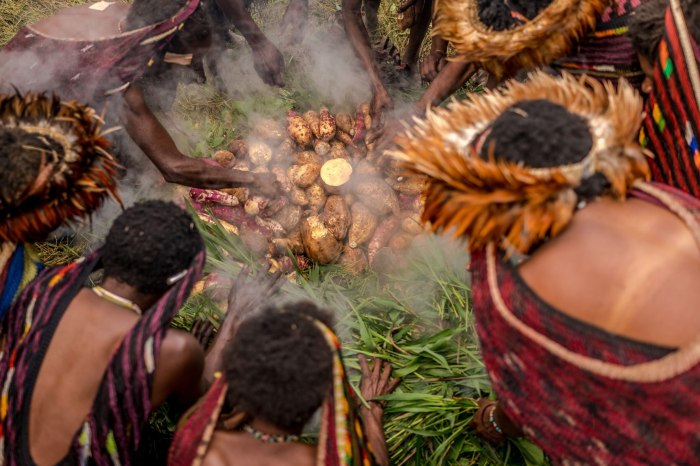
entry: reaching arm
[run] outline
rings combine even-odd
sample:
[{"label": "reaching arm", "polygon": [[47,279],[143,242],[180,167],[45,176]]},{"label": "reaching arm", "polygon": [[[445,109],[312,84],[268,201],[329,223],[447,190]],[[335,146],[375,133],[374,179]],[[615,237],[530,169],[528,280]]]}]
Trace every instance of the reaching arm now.
[{"label": "reaching arm", "polygon": [[141,89],[137,85],[133,85],[124,93],[125,106],[122,117],[127,132],[160,171],[167,182],[182,184],[188,186],[207,188],[216,188],[233,187],[258,181],[255,174],[208,165],[203,161],[191,158],[181,153],[168,133],[145,103]]},{"label": "reaching arm", "polygon": [[471,78],[477,70],[477,66],[468,62],[458,61],[450,61],[439,71],[431,84],[421,98],[415,105],[415,115],[423,115],[426,109],[429,107],[440,105],[443,101],[455,92]]},{"label": "reaching arm", "polygon": [[196,339],[187,333],[175,330],[169,330],[164,338],[158,358],[153,384],[153,389],[151,395],[151,402],[154,408],[158,407],[168,398],[182,408],[186,408],[192,405],[201,395],[199,382],[203,370],[204,358],[202,347]]},{"label": "reaching arm", "polygon": [[361,12],[362,0],[342,0],[342,10],[344,26],[350,42],[355,52],[369,76],[373,90],[373,96],[371,104],[371,109],[372,115],[376,117],[385,111],[393,108],[393,103],[384,85],[381,80],[377,66],[372,56],[372,50],[368,33],[363,22]]},{"label": "reaching arm", "polygon": [[219,7],[227,18],[245,38],[252,50],[255,68],[258,74],[266,84],[281,87],[285,85],[283,74],[285,68],[283,56],[261,30],[245,7],[243,0],[216,0]]}]

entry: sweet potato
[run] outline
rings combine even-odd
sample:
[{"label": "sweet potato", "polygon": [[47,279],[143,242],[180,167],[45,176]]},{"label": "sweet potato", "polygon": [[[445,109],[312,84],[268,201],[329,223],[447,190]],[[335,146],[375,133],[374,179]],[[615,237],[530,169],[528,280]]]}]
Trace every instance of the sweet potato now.
[{"label": "sweet potato", "polygon": [[407,212],[402,215],[401,227],[403,231],[410,234],[415,235],[421,234],[424,231],[419,214],[415,212]]},{"label": "sweet potato", "polygon": [[420,215],[423,211],[425,203],[425,200],[422,195],[411,195],[399,194],[399,203],[401,210],[415,212]]},{"label": "sweet potato", "polygon": [[316,183],[306,189],[306,194],[309,200],[309,207],[313,209],[314,211],[318,211],[322,209],[326,202],[326,195],[325,191],[323,187]]},{"label": "sweet potato", "polygon": [[400,251],[409,247],[414,237],[414,236],[402,231],[399,231],[389,240],[388,245],[391,248],[396,251]]},{"label": "sweet potato", "polygon": [[201,203],[212,203],[227,206],[236,206],[240,204],[239,200],[236,197],[224,192],[216,190],[211,190],[196,188],[189,188],[189,195],[192,200]]},{"label": "sweet potato", "polygon": [[323,141],[327,142],[333,139],[335,135],[336,131],[336,123],[335,119],[330,112],[327,107],[321,107],[320,112],[320,124],[319,133],[317,137]]},{"label": "sweet potato", "polygon": [[348,134],[352,135],[354,128],[355,122],[353,118],[350,114],[344,112],[340,112],[336,114],[336,124],[337,130],[340,130]]},{"label": "sweet potato", "polygon": [[264,228],[257,226],[254,222],[243,224],[240,229],[240,238],[249,250],[254,254],[258,256],[265,255],[268,251],[270,244],[269,240],[271,235],[270,231]]},{"label": "sweet potato", "polygon": [[366,132],[363,113],[359,109],[356,113],[355,122],[355,130],[354,134],[352,138],[353,143],[358,143],[364,141],[364,139]]},{"label": "sweet potato", "polygon": [[351,206],[351,224],[348,233],[348,244],[351,248],[355,248],[364,243],[369,241],[377,227],[378,221],[377,217],[366,207],[361,202],[357,202]]},{"label": "sweet potato", "polygon": [[276,149],[272,157],[280,161],[288,159],[297,151],[297,146],[295,142],[289,138],[285,138],[282,142]]},{"label": "sweet potato", "polygon": [[276,259],[270,259],[271,266],[270,273],[273,273],[279,271],[283,273],[291,283],[296,283],[295,279],[289,277],[291,273],[291,277],[295,277],[297,267],[301,270],[307,270],[311,265],[310,261],[305,256],[298,255],[293,259],[288,256],[280,257]]},{"label": "sweet potato", "polygon": [[236,162],[231,168],[235,170],[242,171],[250,171],[250,163],[246,161],[236,161]]},{"label": "sweet potato", "polygon": [[338,141],[334,141],[331,145],[330,151],[327,156],[332,159],[336,159],[338,158],[348,160],[350,159],[350,155],[346,149],[344,144]]},{"label": "sweet potato", "polygon": [[373,165],[367,161],[361,160],[356,163],[354,169],[354,173],[358,178],[363,179],[366,177],[375,177],[379,175],[380,171]]},{"label": "sweet potato", "polygon": [[381,222],[376,229],[368,245],[367,252],[368,250],[368,259],[371,265],[376,254],[382,247],[386,246],[393,234],[400,225],[399,217],[395,216],[391,216]]},{"label": "sweet potato", "polygon": [[356,248],[350,248],[349,246],[345,246],[341,255],[337,262],[340,265],[350,272],[356,274],[364,272],[368,267],[367,257],[362,249]]},{"label": "sweet potato", "polygon": [[351,214],[349,209],[343,198],[340,196],[334,195],[327,198],[322,216],[323,221],[326,226],[331,232],[335,238],[341,241],[347,236],[351,221]]},{"label": "sweet potato", "polygon": [[382,216],[391,213],[399,213],[399,201],[397,195],[385,181],[381,179],[364,178],[353,184],[353,190],[358,199],[376,215]]},{"label": "sweet potato", "polygon": [[348,152],[352,159],[356,160],[360,160],[365,159],[368,153],[367,146],[361,141],[353,146],[347,146]]},{"label": "sweet potato", "polygon": [[227,168],[231,167],[235,162],[235,157],[234,153],[228,150],[218,150],[213,154],[212,159],[217,162],[220,166]]},{"label": "sweet potato", "polygon": [[228,150],[234,154],[238,158],[247,158],[249,150],[248,145],[245,140],[241,139],[237,139],[230,142],[228,146]]},{"label": "sweet potato", "polygon": [[300,234],[296,240],[289,238],[276,238],[272,240],[272,242],[278,255],[285,256],[291,252],[293,254],[304,254],[304,249]]},{"label": "sweet potato", "polygon": [[287,175],[287,170],[281,167],[277,166],[272,168],[271,171],[275,176],[278,183],[279,183],[280,189],[283,193],[288,193],[292,188],[292,184]]},{"label": "sweet potato", "polygon": [[364,126],[367,131],[372,128],[373,123],[370,111],[370,106],[368,102],[364,102],[358,106],[358,110],[362,113],[363,117]]},{"label": "sweet potato", "polygon": [[295,156],[295,163],[298,165],[303,165],[309,163],[315,163],[321,165],[323,162],[323,158],[319,154],[314,151],[304,151],[298,152]]},{"label": "sweet potato", "polygon": [[308,146],[312,140],[312,130],[305,120],[294,111],[289,111],[287,118],[288,123],[287,128],[288,133],[293,140],[302,147]]},{"label": "sweet potato", "polygon": [[285,229],[277,222],[271,219],[266,219],[256,216],[254,219],[256,225],[271,231],[273,237],[283,237],[286,233]]},{"label": "sweet potato", "polygon": [[286,136],[283,125],[277,121],[266,118],[259,121],[253,128],[253,133],[265,142],[269,142],[275,145],[283,141]]},{"label": "sweet potato", "polygon": [[314,151],[320,156],[325,156],[330,152],[331,148],[330,144],[329,143],[325,141],[318,140],[314,142]]},{"label": "sweet potato", "polygon": [[352,165],[347,161],[341,158],[329,160],[322,165],[320,172],[321,183],[330,193],[337,194],[341,193],[341,191],[345,191],[352,176],[353,172]]},{"label": "sweet potato", "polygon": [[289,194],[290,199],[293,204],[300,206],[308,206],[309,202],[308,196],[304,190],[295,186],[294,186]]},{"label": "sweet potato", "polygon": [[316,163],[308,163],[301,165],[293,165],[289,168],[288,173],[289,178],[295,186],[302,188],[307,188],[315,182],[320,173],[320,165]]},{"label": "sweet potato", "polygon": [[273,199],[269,199],[267,203],[259,215],[264,218],[269,218],[274,216],[278,213],[285,207],[289,204],[288,198],[283,196],[279,196]]},{"label": "sweet potato", "polygon": [[285,230],[290,231],[297,227],[301,219],[302,214],[302,210],[300,206],[291,204],[288,204],[279,211],[274,217],[275,220],[280,223]]},{"label": "sweet potato", "polygon": [[294,254],[304,254],[304,247],[302,235],[300,226],[293,230],[287,235],[287,239],[289,243],[290,248]]},{"label": "sweet potato", "polygon": [[245,203],[244,208],[246,215],[251,216],[256,216],[260,214],[267,205],[268,201],[267,199],[260,196],[251,196]]},{"label": "sweet potato", "polygon": [[270,162],[272,158],[272,150],[270,146],[263,142],[255,141],[250,144],[249,151],[249,160],[255,165],[259,166],[263,166]]},{"label": "sweet potato", "polygon": [[345,132],[340,130],[339,129],[336,133],[335,138],[347,146],[351,146],[354,145],[353,138],[352,136]]},{"label": "sweet potato", "polygon": [[319,264],[328,264],[334,262],[339,256],[342,251],[342,245],[332,234],[329,229],[325,226],[319,216],[314,215],[308,217],[301,222],[301,232],[305,250],[307,256]]},{"label": "sweet potato", "polygon": [[223,192],[237,198],[240,204],[244,204],[248,200],[250,193],[249,188],[238,187],[240,188],[227,188],[220,190]]},{"label": "sweet potato", "polygon": [[309,110],[302,115],[304,120],[310,128],[313,134],[316,138],[320,138],[320,118],[318,113],[313,110]]},{"label": "sweet potato", "polygon": [[243,206],[240,205],[236,206],[206,205],[193,201],[192,204],[197,212],[202,212],[206,214],[210,214],[221,220],[223,220],[236,226],[239,226],[246,222],[246,215]]},{"label": "sweet potato", "polygon": [[216,218],[216,219],[207,214],[199,212],[198,215],[199,219],[206,223],[214,225],[218,222],[224,229],[227,233],[235,235],[239,235],[239,228],[236,226],[224,220]]},{"label": "sweet potato", "polygon": [[252,172],[255,173],[270,173],[270,170],[265,165],[261,165],[253,168]]}]

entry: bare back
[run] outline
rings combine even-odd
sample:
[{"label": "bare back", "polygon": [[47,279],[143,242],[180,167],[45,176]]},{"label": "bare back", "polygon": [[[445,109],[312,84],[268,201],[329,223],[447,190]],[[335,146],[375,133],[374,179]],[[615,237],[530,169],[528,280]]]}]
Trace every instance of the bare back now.
[{"label": "bare back", "polygon": [[85,40],[94,40],[119,35],[119,23],[125,19],[129,9],[129,5],[121,3],[114,3],[100,2],[96,4],[88,4],[60,10],[56,14],[32,24],[32,29],[44,35],[60,39]]},{"label": "bare back", "polygon": [[660,346],[677,347],[689,342],[700,334],[700,314],[697,303],[700,299],[700,249],[686,224],[676,215],[664,208],[638,199],[631,199],[624,203],[602,198],[577,213],[566,231],[535,252],[532,257],[519,268],[522,278],[544,301],[571,316],[613,333]]},{"label": "bare back", "polygon": [[245,433],[235,432],[216,431],[213,437],[203,462],[203,466],[316,466],[316,447],[300,443],[264,443]]}]

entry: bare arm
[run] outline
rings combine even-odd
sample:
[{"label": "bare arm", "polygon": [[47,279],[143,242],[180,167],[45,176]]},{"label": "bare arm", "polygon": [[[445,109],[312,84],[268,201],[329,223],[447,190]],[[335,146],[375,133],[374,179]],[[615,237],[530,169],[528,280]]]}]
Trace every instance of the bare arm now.
[{"label": "bare arm", "polygon": [[127,132],[155,165],[163,175],[166,181],[190,186],[206,188],[216,188],[233,187],[243,184],[250,184],[257,180],[254,174],[207,165],[203,161],[191,158],[181,153],[168,133],[148,107],[144,99],[141,89],[136,85],[132,85],[124,94],[125,106],[122,117]]},{"label": "bare arm", "polygon": [[372,55],[372,50],[368,33],[363,22],[361,12],[362,0],[342,0],[342,10],[344,26],[350,42],[355,52],[369,76],[373,90],[373,97],[371,107],[372,115],[376,116],[384,111],[392,108],[393,104],[389,95],[384,85],[381,80],[377,66]]},{"label": "bare arm", "polygon": [[478,69],[475,65],[468,62],[456,61],[450,61],[441,69],[419,101],[415,105],[415,115],[423,115],[426,109],[429,107],[440,105],[443,101],[465,84]]},{"label": "bare arm", "polygon": [[191,406],[201,395],[199,382],[201,377],[204,365],[204,356],[202,347],[196,339],[187,333],[175,330],[169,330],[164,338],[158,357],[151,396],[151,402],[154,408],[158,407],[167,399],[174,401],[181,407],[185,408]]},{"label": "bare arm", "polygon": [[285,66],[283,56],[270,40],[264,34],[245,7],[243,0],[216,0],[219,7],[227,18],[245,38],[252,50],[255,69],[263,81],[267,84],[281,87],[285,85],[283,74]]}]

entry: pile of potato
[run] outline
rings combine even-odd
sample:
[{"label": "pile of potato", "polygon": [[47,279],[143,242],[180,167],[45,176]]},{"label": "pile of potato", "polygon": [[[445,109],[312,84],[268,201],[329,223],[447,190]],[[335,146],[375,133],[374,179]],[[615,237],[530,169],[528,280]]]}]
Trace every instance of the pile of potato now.
[{"label": "pile of potato", "polygon": [[417,176],[406,176],[397,162],[385,155],[379,156],[370,151],[365,143],[365,136],[372,123],[368,104],[361,104],[353,115],[341,112],[334,115],[325,107],[299,114],[290,110],[285,124],[272,120],[261,120],[254,128],[248,138],[232,141],[227,149],[214,153],[213,162],[225,167],[261,173],[272,173],[279,184],[279,195],[272,200],[244,188],[215,190],[190,189],[189,196],[203,219],[212,222],[211,215],[219,219],[230,232],[239,235],[251,250],[270,259],[279,269],[286,270],[292,268],[291,252],[302,266],[310,259],[320,264],[338,263],[357,273],[371,265],[382,248],[390,248],[395,252],[407,248],[416,236],[424,232],[420,223],[421,195],[427,180]]}]

